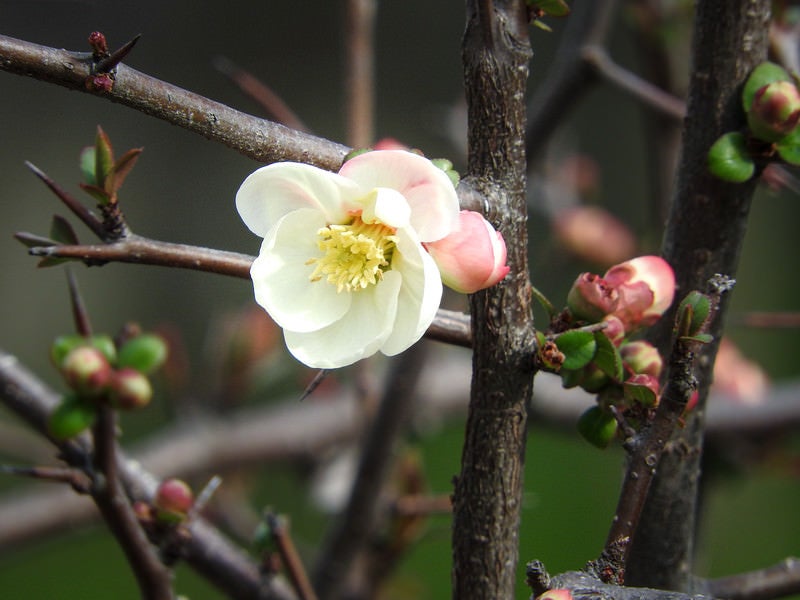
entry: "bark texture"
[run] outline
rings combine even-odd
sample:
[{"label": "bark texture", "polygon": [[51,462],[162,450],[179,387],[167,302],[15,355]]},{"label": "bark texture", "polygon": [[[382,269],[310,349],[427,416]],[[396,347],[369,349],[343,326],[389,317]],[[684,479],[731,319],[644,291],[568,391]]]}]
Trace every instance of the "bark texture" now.
[{"label": "bark texture", "polygon": [[455,483],[453,534],[453,597],[461,600],[475,598],[513,598],[518,558],[518,533],[526,432],[526,407],[532,391],[534,341],[527,259],[524,132],[525,128],[524,94],[530,56],[526,7],[522,1],[470,1],[463,51],[469,122],[469,168],[465,183],[483,196],[485,214],[505,236],[511,272],[500,285],[470,296],[474,347],[472,386],[460,474]]},{"label": "bark texture", "polygon": [[[740,98],[742,84],[752,69],[766,58],[770,2],[766,0],[702,0],[697,3],[692,54],[693,64],[678,176],[663,244],[663,255],[676,270],[678,300],[693,289],[705,290],[709,278],[717,272],[735,278],[755,183],[731,184],[716,179],[707,170],[707,154],[710,147],[722,133],[740,129],[745,123]],[[704,423],[705,402],[730,294],[725,294],[711,329],[716,341],[704,347],[699,358],[696,376],[700,383],[700,403],[687,421],[686,427],[677,431],[663,456],[651,488],[627,568],[626,584],[687,592],[690,587]],[[668,354],[671,334],[672,312],[661,321],[653,337],[663,353]]]}]

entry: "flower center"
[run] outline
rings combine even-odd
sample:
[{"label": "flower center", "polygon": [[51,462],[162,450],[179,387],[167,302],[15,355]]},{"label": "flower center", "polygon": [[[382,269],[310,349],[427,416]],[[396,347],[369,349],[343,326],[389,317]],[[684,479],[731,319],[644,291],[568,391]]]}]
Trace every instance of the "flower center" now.
[{"label": "flower center", "polygon": [[337,293],[345,290],[349,292],[361,290],[380,281],[384,272],[389,268],[396,241],[395,229],[379,223],[365,223],[357,215],[350,224],[331,225],[318,229],[318,247],[325,253],[322,257],[310,259],[307,264],[317,264],[310,277],[310,281],[315,282],[326,278],[327,282],[337,286]]}]

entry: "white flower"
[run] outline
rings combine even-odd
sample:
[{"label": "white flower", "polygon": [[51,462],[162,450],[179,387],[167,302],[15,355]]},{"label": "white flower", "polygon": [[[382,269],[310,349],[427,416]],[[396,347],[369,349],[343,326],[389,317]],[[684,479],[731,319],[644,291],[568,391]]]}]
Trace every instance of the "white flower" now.
[{"label": "white flower", "polygon": [[299,163],[277,163],[258,169],[245,180],[236,196],[237,209],[248,228],[265,239],[251,270],[256,300],[283,329],[288,350],[300,361],[314,368],[335,368],[345,366],[380,351],[388,356],[400,353],[419,340],[434,318],[443,291],[439,269],[421,244],[444,238],[456,225],[459,209],[456,193],[447,175],[424,158],[404,150],[371,151],[347,161],[337,174]]}]

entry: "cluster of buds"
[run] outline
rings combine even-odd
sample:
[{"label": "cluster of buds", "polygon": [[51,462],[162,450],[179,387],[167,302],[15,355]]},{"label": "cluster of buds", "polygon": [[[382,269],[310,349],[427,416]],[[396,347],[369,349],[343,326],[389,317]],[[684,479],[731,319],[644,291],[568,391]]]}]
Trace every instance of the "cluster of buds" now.
[{"label": "cluster of buds", "polygon": [[63,336],[56,339],[51,348],[51,359],[62,375],[70,390],[51,416],[49,423],[50,432],[56,439],[66,439],[78,434],[93,423],[98,405],[106,404],[118,409],[129,410],[145,407],[151,402],[153,391],[148,376],[162,365],[166,359],[167,349],[164,340],[156,335],[139,333],[118,344],[107,335],[98,335],[87,337],[76,335]]},{"label": "cluster of buds", "polygon": [[785,69],[771,62],[765,62],[756,67],[745,83],[742,94],[742,105],[745,112],[748,128],[746,132],[729,132],[720,137],[709,150],[708,169],[720,179],[736,183],[747,181],[772,161],[778,159],[792,165],[800,165],[800,91],[795,80]]},{"label": "cluster of buds", "polygon": [[579,431],[591,442],[600,447],[606,447],[616,435],[617,421],[610,407],[639,421],[658,404],[660,392],[659,381],[663,365],[659,351],[647,341],[630,339],[631,334],[654,324],[672,304],[675,288],[674,272],[667,262],[656,256],[643,256],[613,266],[602,276],[591,273],[580,273],[568,294],[567,307],[555,322],[557,331],[549,336],[539,333],[539,358],[543,367],[559,373],[565,387],[578,387],[597,395],[598,404],[587,411],[579,421]]}]

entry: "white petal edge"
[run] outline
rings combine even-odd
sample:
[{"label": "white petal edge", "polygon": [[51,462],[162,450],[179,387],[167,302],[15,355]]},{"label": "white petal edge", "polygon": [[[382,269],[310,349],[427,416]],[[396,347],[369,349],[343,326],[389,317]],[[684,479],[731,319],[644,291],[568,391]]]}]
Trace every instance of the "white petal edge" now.
[{"label": "white petal edge", "polygon": [[411,152],[400,150],[385,150],[363,153],[344,163],[339,173],[356,182],[364,189],[387,188],[398,190],[406,199],[411,209],[410,223],[417,233],[421,241],[425,242],[438,240],[447,235],[456,225],[459,209],[458,198],[453,185],[448,176],[427,159]]},{"label": "white petal edge", "polygon": [[290,212],[302,208],[312,208],[322,211],[328,223],[343,223],[347,218],[347,212],[356,208],[354,200],[363,196],[367,191],[362,190],[355,182],[339,175],[312,166],[299,163],[275,163],[258,169],[246,178],[236,194],[236,207],[246,226],[255,234],[264,237],[277,221]]},{"label": "white petal edge", "polygon": [[285,342],[291,354],[301,362],[312,368],[329,369],[344,367],[376,353],[391,334],[397,312],[398,296],[402,281],[401,274],[390,271],[385,273],[383,280],[374,287],[352,294],[353,299],[350,310],[343,318],[323,329],[314,332],[302,333],[284,330]]},{"label": "white petal edge", "polygon": [[432,322],[440,305],[442,293],[442,282],[439,270],[432,258],[413,237],[408,231],[398,230],[397,252],[392,265],[393,271],[397,270],[403,276],[403,283],[399,293],[397,314],[391,335],[380,349],[382,353],[390,356],[398,354],[407,349],[421,338]]},{"label": "white petal edge", "polygon": [[320,211],[311,209],[300,209],[287,214],[267,233],[258,256],[251,267],[251,273],[256,301],[267,311],[275,322],[284,329],[300,332],[308,332],[321,329],[342,318],[350,308],[350,293],[337,293],[335,286],[323,280],[311,282],[309,278],[315,266],[307,264],[308,259],[322,255],[317,245],[317,230],[325,225],[325,218]]}]

